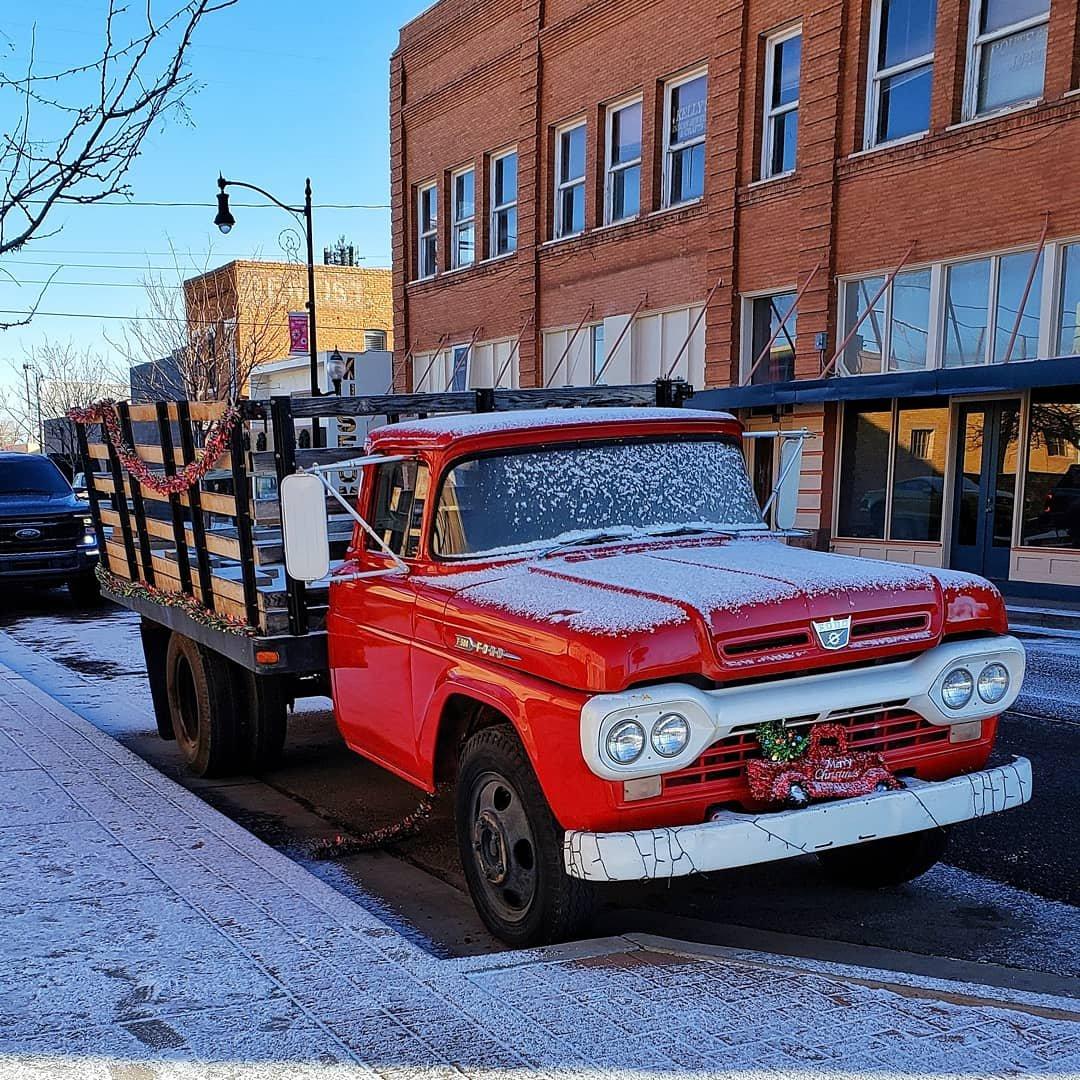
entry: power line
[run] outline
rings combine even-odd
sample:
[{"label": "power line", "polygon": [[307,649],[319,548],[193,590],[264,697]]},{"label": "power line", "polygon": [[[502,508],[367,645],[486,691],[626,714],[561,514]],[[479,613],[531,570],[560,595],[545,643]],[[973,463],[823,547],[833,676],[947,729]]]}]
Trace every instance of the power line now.
[{"label": "power line", "polygon": [[[59,205],[73,206],[175,208],[197,208],[215,210],[217,205],[213,203],[186,201],[126,200],[111,200],[83,201],[75,199],[59,199]],[[356,204],[322,203],[313,205],[313,209],[342,210],[391,210],[390,204]],[[247,209],[281,209],[269,203],[230,203],[235,207]],[[47,205],[49,200],[20,200],[23,205]],[[297,213],[303,208],[296,207]]]},{"label": "power line", "polygon": [[[52,312],[39,310],[32,313],[34,318],[52,317],[113,320],[129,322],[142,321],[153,321],[189,325],[190,319],[179,317],[140,315],[99,314],[80,312]],[[338,331],[363,331],[376,328],[370,324],[358,327],[338,326],[325,327],[322,332],[332,334]],[[240,320],[235,325],[267,328],[268,321],[251,322]],[[24,310],[0,309],[0,315],[14,315],[25,316],[29,313]],[[207,320],[211,322],[232,321],[223,316],[221,319]]]},{"label": "power line", "polygon": [[[181,273],[189,276],[196,277],[211,273],[225,264],[219,264],[209,269],[201,269],[196,266],[150,266],[145,264],[93,263],[75,263],[63,261],[11,260],[4,260],[0,266],[5,267],[14,266],[114,270],[128,270]],[[240,256],[235,260],[231,259],[227,261],[247,261],[273,266],[288,266],[306,270],[306,263],[290,263],[283,260],[261,260]],[[377,259],[388,265],[390,257],[385,255],[361,256],[365,261]],[[386,268],[376,262],[371,268]]]}]

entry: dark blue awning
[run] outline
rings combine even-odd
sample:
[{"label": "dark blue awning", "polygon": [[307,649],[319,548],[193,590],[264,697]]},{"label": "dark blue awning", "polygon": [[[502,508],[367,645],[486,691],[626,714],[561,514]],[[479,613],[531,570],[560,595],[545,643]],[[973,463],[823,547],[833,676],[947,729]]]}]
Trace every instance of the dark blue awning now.
[{"label": "dark blue awning", "polygon": [[714,388],[697,392],[687,405],[703,409],[727,409],[816,403],[835,401],[1003,393],[1029,388],[1080,385],[1080,355],[1049,359],[972,367],[864,376],[836,377],[743,387]]}]

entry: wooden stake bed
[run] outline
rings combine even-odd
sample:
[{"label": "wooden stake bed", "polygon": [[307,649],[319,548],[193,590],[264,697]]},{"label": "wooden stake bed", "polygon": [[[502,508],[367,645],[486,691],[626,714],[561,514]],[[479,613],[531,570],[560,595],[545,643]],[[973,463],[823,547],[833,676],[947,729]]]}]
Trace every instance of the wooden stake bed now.
[{"label": "wooden stake bed", "polygon": [[[490,390],[348,398],[325,396],[240,402],[241,421],[232,432],[230,448],[203,479],[180,494],[164,495],[130,475],[99,425],[77,424],[91,513],[98,536],[103,568],[118,581],[108,596],[142,616],[185,635],[254,671],[322,676],[326,668],[325,624],[329,586],[298,583],[285,573],[277,488],[283,478],[302,468],[357,457],[359,446],[299,449],[296,421],[332,417],[386,417],[391,423],[406,416],[561,407],[680,405],[693,391],[682,382],[663,380],[648,386],[566,388],[514,391]],[[157,472],[171,476],[198,459],[208,426],[225,414],[225,403],[180,401],[118,406],[121,433],[126,443]],[[340,564],[352,536],[354,522],[332,499],[329,504],[332,568]],[[256,654],[278,653],[273,665],[258,660]]]}]

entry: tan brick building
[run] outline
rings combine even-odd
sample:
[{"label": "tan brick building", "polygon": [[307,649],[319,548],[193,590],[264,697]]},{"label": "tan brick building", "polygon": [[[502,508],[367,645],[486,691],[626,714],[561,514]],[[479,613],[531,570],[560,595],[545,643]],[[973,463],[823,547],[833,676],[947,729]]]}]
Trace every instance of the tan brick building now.
[{"label": "tan brick building", "polygon": [[[837,550],[982,571],[1018,590],[1080,585],[1080,152],[1080,20],[1076,0],[602,0],[443,0],[404,27],[390,68],[395,340],[401,386],[644,382],[671,371],[706,389],[694,402],[738,409],[752,426],[807,426],[816,432],[803,478],[800,522]],[[772,477],[771,443],[757,440],[751,465],[762,488]]]},{"label": "tan brick building", "polygon": [[[308,292],[306,267],[297,263],[237,260],[185,281],[184,292],[189,328],[217,327],[220,334],[229,335],[234,319],[237,351],[246,359],[245,368],[281,359],[289,354],[288,313],[305,312]],[[315,271],[317,339],[321,351],[357,352],[367,348],[393,347],[391,272],[387,270],[317,264]],[[376,340],[384,333],[387,341]]]}]

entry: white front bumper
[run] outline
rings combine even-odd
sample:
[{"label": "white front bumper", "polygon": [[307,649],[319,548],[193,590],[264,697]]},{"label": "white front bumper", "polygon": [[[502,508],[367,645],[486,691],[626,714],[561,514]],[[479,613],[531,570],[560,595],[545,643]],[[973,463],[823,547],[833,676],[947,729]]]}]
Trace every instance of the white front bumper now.
[{"label": "white front bumper", "polygon": [[984,816],[1021,805],[1031,798],[1032,776],[1030,761],[1017,757],[1011,763],[943,781],[929,782],[905,777],[905,789],[811,805],[805,808],[762,814],[723,812],[717,820],[695,825],[609,833],[567,831],[564,841],[564,863],[569,876],[599,882],[663,879],[783,859],[872,840],[916,832]]}]

